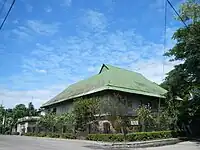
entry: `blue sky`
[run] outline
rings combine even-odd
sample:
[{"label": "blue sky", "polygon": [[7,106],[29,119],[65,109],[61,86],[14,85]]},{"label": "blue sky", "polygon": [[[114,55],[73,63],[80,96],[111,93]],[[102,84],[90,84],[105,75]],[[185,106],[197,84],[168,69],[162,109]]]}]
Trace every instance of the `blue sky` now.
[{"label": "blue sky", "polygon": [[[12,107],[16,104],[21,103],[27,104],[31,100],[37,107],[57,94],[70,84],[86,78],[97,73],[103,63],[114,65],[142,73],[146,77],[154,82],[161,83],[165,73],[172,69],[177,62],[170,62],[162,56],[164,51],[163,45],[164,19],[164,4],[163,0],[142,0],[138,1],[128,0],[103,0],[99,1],[89,0],[45,0],[41,1],[37,0],[17,0],[3,28],[0,32],[0,94],[0,99],[6,107]],[[172,33],[179,27],[183,25],[179,22],[174,20],[174,14],[168,5],[167,20],[167,42],[166,49],[172,47],[174,43],[171,39]],[[3,13],[0,17],[3,18],[12,0],[8,0]],[[182,0],[170,0],[177,8]],[[164,63],[164,73],[162,68]]]}]

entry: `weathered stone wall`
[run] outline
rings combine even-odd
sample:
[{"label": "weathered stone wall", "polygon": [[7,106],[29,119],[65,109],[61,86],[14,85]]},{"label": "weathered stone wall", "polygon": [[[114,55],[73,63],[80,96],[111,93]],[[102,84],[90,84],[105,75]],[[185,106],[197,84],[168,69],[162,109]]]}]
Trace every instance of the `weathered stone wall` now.
[{"label": "weathered stone wall", "polygon": [[[130,93],[118,92],[110,90],[111,91],[104,91],[97,93],[86,96],[84,97],[87,98],[98,98],[101,100],[113,100],[117,97],[114,96],[114,94],[120,94],[121,96],[127,100],[127,110],[128,114],[132,115],[136,115],[135,110],[142,104],[149,104],[153,110],[157,110],[158,108],[159,98],[156,98],[147,96],[132,94]],[[60,115],[66,112],[70,112],[73,108],[73,100],[67,101],[51,106],[49,109],[52,111],[55,107],[56,109],[56,114]]]}]

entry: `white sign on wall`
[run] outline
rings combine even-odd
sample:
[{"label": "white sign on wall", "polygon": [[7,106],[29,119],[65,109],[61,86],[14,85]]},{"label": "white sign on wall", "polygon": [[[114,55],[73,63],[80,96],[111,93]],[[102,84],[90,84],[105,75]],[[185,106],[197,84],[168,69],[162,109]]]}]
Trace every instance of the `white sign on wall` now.
[{"label": "white sign on wall", "polygon": [[132,119],[131,124],[132,125],[139,125],[139,124],[138,120],[134,120],[134,122]]}]

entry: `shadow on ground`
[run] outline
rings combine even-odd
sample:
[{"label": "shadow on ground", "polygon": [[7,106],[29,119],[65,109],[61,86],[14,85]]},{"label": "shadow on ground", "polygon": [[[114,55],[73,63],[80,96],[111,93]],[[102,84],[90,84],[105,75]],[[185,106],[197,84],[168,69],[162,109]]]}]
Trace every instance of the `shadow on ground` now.
[{"label": "shadow on ground", "polygon": [[186,137],[186,138],[181,140],[186,141],[194,142],[196,145],[197,146],[199,146],[200,148],[200,137]]},{"label": "shadow on ground", "polygon": [[195,142],[196,146],[199,146],[200,148],[200,139],[193,139],[189,141],[194,142]]},{"label": "shadow on ground", "polygon": [[92,145],[88,145],[83,147],[89,148],[93,150],[131,150],[128,148],[120,148],[118,147],[116,148],[108,146]]}]

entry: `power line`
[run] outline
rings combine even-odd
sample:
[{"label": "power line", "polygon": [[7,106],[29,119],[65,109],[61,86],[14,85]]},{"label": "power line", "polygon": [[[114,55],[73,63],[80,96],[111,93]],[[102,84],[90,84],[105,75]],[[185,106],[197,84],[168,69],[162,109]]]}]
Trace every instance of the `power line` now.
[{"label": "power line", "polygon": [[168,4],[169,4],[176,14],[180,19],[182,21],[186,28],[188,27],[181,16],[180,15],[173,6],[171,2],[168,0],[166,0]]},{"label": "power line", "polygon": [[13,0],[13,1],[4,19],[0,26],[0,30],[1,30],[10,12],[13,7],[14,4],[16,0]]},{"label": "power line", "polygon": [[4,0],[4,1],[0,9],[0,17],[2,13],[5,5],[7,1],[8,0]]}]

